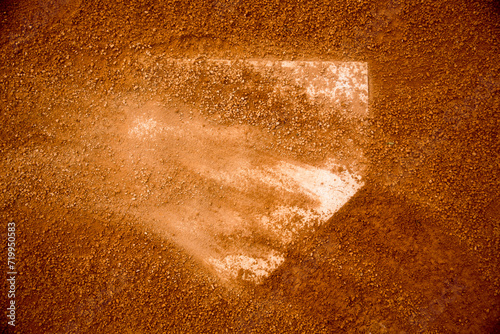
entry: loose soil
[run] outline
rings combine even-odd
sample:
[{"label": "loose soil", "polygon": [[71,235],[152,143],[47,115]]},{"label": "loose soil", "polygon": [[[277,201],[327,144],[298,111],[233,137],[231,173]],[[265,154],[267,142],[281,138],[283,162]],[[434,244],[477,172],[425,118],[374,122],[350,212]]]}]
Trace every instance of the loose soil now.
[{"label": "loose soil", "polygon": [[[494,333],[500,331],[500,143],[498,135],[500,127],[500,8],[496,1],[238,1],[118,1],[29,0],[1,2],[0,129],[0,219],[17,223],[17,251],[16,332],[21,333],[216,333],[221,332],[328,333]],[[332,157],[336,160],[332,173],[361,176],[358,185],[342,208],[312,228],[301,228],[289,240],[237,220],[269,215],[284,202],[292,207],[317,208],[319,204],[299,192],[286,192],[252,183],[243,190],[234,186],[234,170],[266,165],[274,171],[285,160],[288,175],[307,175]],[[368,65],[368,107],[332,104],[333,113],[324,113],[325,105],[311,102],[300,86],[253,67],[252,62],[355,62]],[[242,264],[241,250],[258,258],[272,253],[265,264],[272,269],[259,276]],[[223,254],[228,260],[211,266],[205,259]],[[241,270],[231,274],[223,264],[238,262]],[[0,328],[12,331],[4,317]],[[228,229],[228,221],[245,228]]]}]

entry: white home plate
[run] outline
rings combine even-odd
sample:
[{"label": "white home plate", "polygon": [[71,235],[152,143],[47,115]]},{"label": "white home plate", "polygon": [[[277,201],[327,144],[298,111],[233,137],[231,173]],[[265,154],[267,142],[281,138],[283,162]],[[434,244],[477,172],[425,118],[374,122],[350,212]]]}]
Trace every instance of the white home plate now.
[{"label": "white home plate", "polygon": [[314,228],[323,223],[349,200],[362,185],[363,155],[361,148],[368,113],[367,102],[368,97],[367,66],[363,63],[278,61],[174,60],[170,59],[161,66],[169,95],[162,101],[134,104],[133,100],[120,108],[124,116],[121,120],[120,137],[114,148],[130,172],[123,176],[124,181],[131,181],[132,186],[122,188],[131,204],[129,210],[157,232],[164,233],[214,270],[222,279],[240,279],[260,283],[283,262],[285,249],[301,231]]}]

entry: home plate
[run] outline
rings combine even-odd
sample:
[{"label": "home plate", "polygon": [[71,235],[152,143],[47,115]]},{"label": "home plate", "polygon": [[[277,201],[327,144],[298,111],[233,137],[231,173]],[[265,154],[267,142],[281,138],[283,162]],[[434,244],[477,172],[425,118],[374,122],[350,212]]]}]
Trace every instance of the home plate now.
[{"label": "home plate", "polygon": [[128,176],[133,185],[124,191],[135,194],[130,210],[151,228],[176,242],[214,271],[221,279],[250,281],[259,284],[284,262],[286,247],[302,233],[316,228],[324,223],[361,188],[364,168],[363,145],[368,115],[368,87],[367,64],[358,62],[285,61],[252,60],[248,61],[168,59],[159,64],[162,81],[169,93],[165,100],[138,104],[129,103],[120,108],[124,115],[119,131],[121,138],[113,146],[132,175],[147,175],[142,184]]}]

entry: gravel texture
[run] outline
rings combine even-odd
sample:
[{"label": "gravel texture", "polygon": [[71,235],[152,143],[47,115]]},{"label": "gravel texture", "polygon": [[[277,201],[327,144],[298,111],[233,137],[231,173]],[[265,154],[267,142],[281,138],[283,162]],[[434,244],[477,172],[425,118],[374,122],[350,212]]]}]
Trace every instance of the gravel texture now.
[{"label": "gravel texture", "polygon": [[[409,1],[293,1],[263,0],[126,1],[29,0],[0,2],[0,217],[4,227],[10,220],[17,223],[16,333],[489,333],[500,331],[500,139],[500,7],[496,1],[431,0]],[[362,171],[364,187],[328,221],[313,231],[304,231],[284,249],[285,262],[259,285],[244,281],[223,281],[175,240],[147,227],[137,214],[142,203],[184,202],[189,194],[213,186],[183,166],[172,165],[153,174],[144,160],[127,161],[122,154],[139,151],[119,136],[127,131],[116,125],[127,120],[127,112],[151,102],[169,104],[169,110],[188,119],[194,107],[213,127],[239,124],[260,129],[274,139],[262,149],[312,164],[322,160],[328,152],[341,152],[347,169]],[[369,114],[361,123],[343,116],[342,110],[334,117],[326,118],[291,84],[283,96],[274,96],[268,77],[249,71],[243,59],[278,61],[355,61],[369,64]],[[235,60],[239,65],[214,72],[217,77],[205,78],[209,58]],[[154,123],[147,119],[133,130],[131,134],[151,135]],[[191,66],[178,69],[172,59],[195,59]],[[359,149],[365,153],[363,163],[353,163]],[[3,317],[0,328],[13,332]],[[162,197],[150,196],[163,186]],[[7,244],[2,241],[2,254],[7,254]],[[233,91],[239,99],[229,103]],[[5,226],[1,237],[8,239]]]}]

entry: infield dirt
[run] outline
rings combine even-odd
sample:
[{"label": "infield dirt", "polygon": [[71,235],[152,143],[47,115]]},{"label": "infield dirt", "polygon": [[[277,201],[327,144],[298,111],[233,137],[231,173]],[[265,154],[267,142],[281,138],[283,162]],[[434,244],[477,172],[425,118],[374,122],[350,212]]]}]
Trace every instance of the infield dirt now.
[{"label": "infield dirt", "polygon": [[[21,333],[444,333],[494,333],[500,331],[500,149],[499,130],[500,84],[500,10],[497,1],[242,1],[238,0],[190,1],[115,1],[1,1],[0,130],[0,216],[3,224],[2,237],[7,240],[7,222],[17,222],[16,332]],[[359,66],[366,70],[367,96],[356,95],[355,103],[318,101],[283,68],[314,64],[324,70],[305,69],[299,77],[329,78],[325,66]],[[13,331],[4,317],[0,328]]]}]

